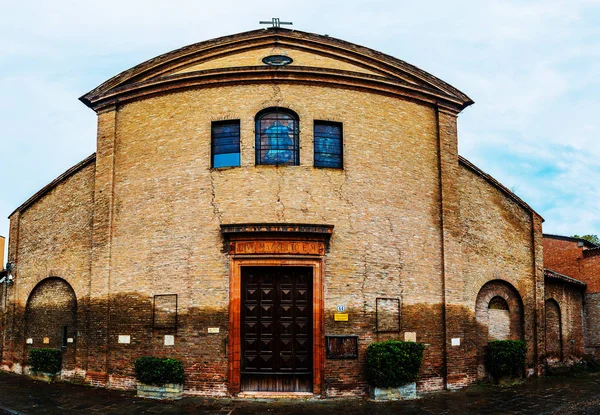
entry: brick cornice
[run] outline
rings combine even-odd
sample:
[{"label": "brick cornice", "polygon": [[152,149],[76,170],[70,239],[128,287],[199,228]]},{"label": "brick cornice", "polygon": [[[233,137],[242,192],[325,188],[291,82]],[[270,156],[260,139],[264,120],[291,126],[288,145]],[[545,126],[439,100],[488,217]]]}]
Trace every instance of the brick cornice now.
[{"label": "brick cornice", "polygon": [[225,224],[221,225],[221,232],[228,235],[237,234],[251,234],[274,233],[294,233],[330,236],[333,232],[334,225],[320,224],[266,223],[254,223],[252,224]]},{"label": "brick cornice", "polygon": [[[270,30],[263,29],[224,37],[194,44],[151,59],[112,78],[79,99],[97,112],[105,106],[158,93],[192,87],[204,87],[222,84],[235,84],[253,82],[264,82],[276,80],[280,82],[322,84],[333,86],[367,89],[372,92],[393,94],[440,106],[458,112],[473,102],[469,97],[455,88],[421,69],[388,55],[354,44],[326,36],[284,29]],[[186,67],[224,56],[262,47],[280,47],[305,50],[345,61],[370,70],[379,75],[370,75],[365,73],[296,66],[292,65],[274,68],[266,66],[235,68],[225,68],[174,75],[167,75]]]}]

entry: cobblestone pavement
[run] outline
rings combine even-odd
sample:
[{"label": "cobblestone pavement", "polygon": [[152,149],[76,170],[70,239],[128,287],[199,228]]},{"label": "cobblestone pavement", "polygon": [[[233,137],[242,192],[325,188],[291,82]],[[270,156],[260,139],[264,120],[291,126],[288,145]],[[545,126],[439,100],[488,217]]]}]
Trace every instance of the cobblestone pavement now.
[{"label": "cobblestone pavement", "polygon": [[253,414],[340,414],[348,415],[361,414],[497,414],[600,414],[600,374],[590,373],[560,377],[550,377],[530,380],[522,384],[506,387],[495,387],[478,385],[455,392],[441,392],[424,395],[421,400],[383,403],[356,399],[263,400],[209,399],[190,397],[174,402],[160,402],[136,398],[132,392],[120,392],[63,383],[47,384],[22,376],[0,372],[0,413],[16,414],[208,414],[248,415]]}]

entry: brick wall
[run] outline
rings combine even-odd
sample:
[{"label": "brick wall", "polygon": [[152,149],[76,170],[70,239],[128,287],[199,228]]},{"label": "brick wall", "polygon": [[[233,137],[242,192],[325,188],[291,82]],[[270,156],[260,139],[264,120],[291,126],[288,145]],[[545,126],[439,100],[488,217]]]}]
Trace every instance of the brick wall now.
[{"label": "brick wall", "polygon": [[[600,336],[598,328],[600,327],[600,256],[600,249],[591,249],[586,246],[579,246],[578,241],[567,240],[549,235],[544,235],[544,266],[549,269],[579,280],[587,284],[583,300],[584,308],[583,313],[584,317],[583,328],[583,342],[585,346],[585,353],[600,357]],[[574,336],[575,342],[569,346],[574,348],[577,356],[581,355],[581,342]],[[578,293],[573,299],[565,295],[563,301],[567,301],[574,306],[580,297]],[[578,332],[577,323],[573,323],[573,331]],[[562,311],[562,302],[558,300],[560,306]],[[565,321],[563,317],[563,325]]]},{"label": "brick wall", "polygon": [[583,301],[584,291],[583,287],[577,286],[560,281],[546,279],[546,288],[545,292],[546,302],[546,357],[551,361],[562,358],[565,362],[581,359],[584,353],[583,346]]},{"label": "brick wall", "polygon": [[581,265],[583,254],[583,248],[578,246],[578,241],[569,241],[548,237],[544,237],[544,267],[579,280],[583,280],[584,276]]},{"label": "brick wall", "polygon": [[[92,219],[94,166],[92,162],[64,180],[35,203],[21,212],[17,211],[11,216],[10,226],[9,260],[15,264],[15,284],[9,288],[8,299],[14,306],[14,313],[6,317],[6,335],[2,358],[2,366],[7,369],[19,370],[26,357],[27,351],[25,347],[26,333],[25,307],[30,296],[37,284],[48,278],[57,277],[65,281],[74,291],[79,307],[77,306],[78,336],[73,336],[76,340],[77,366],[86,369],[87,349],[85,330],[86,326],[86,309],[85,305],[89,298],[91,235],[91,223]],[[58,345],[57,335],[52,328],[46,337],[40,333],[31,336],[34,340],[34,346],[42,346],[40,338],[49,337],[53,347]],[[40,290],[34,304],[41,304],[45,310],[47,296],[43,294],[46,290]],[[55,279],[53,284],[48,285],[50,293],[60,293]],[[33,309],[34,316],[43,313],[39,310]],[[56,304],[67,304],[60,301],[58,296]]]},{"label": "brick wall", "polygon": [[[536,259],[539,254],[535,250],[534,237],[539,231],[535,227],[540,217],[525,210],[480,175],[465,167],[461,172],[461,227],[463,234],[461,241],[465,285],[464,296],[466,306],[477,319],[470,324],[469,336],[472,340],[469,366],[477,370],[472,376],[485,377],[485,350],[489,336],[489,302],[497,295],[508,301],[511,319],[510,339],[524,339],[527,344],[527,366],[533,369],[539,362],[539,354],[543,352],[538,345],[540,334],[533,310],[543,304],[543,290],[537,282],[539,277],[543,278],[542,270]],[[492,327],[492,335],[497,331]]]}]

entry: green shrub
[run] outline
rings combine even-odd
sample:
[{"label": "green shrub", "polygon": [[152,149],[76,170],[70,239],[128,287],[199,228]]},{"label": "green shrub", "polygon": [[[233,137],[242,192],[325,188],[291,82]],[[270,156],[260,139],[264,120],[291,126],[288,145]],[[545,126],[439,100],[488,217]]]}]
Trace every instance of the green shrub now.
[{"label": "green shrub", "polygon": [[137,380],[143,383],[160,386],[170,383],[180,384],[184,382],[184,369],[181,361],[175,359],[150,357],[147,356],[136,359],[134,364]]},{"label": "green shrub", "polygon": [[523,373],[525,363],[526,349],[526,345],[524,341],[510,340],[503,340],[499,341],[492,341],[488,343],[487,364],[488,371],[494,378],[498,378],[502,376],[510,375],[520,377]]},{"label": "green shrub", "polygon": [[367,350],[367,379],[370,385],[376,387],[397,387],[413,381],[417,378],[422,360],[423,356],[424,345],[420,343],[399,341],[395,340],[390,340],[382,342],[377,342],[370,344]]},{"label": "green shrub", "polygon": [[47,348],[41,348],[39,349],[31,349],[29,353],[29,365],[31,366],[31,370],[35,372],[42,372],[52,374],[52,375],[57,373],[61,370],[62,354],[60,350]]}]

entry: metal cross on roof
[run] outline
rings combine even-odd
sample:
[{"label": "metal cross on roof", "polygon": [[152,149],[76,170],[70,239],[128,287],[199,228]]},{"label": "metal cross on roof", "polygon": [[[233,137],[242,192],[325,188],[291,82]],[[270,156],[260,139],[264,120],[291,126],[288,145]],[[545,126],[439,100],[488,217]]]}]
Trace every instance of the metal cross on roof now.
[{"label": "metal cross on roof", "polygon": [[272,21],[260,21],[259,24],[272,24],[272,27],[275,28],[279,28],[281,24],[286,25],[293,25],[293,23],[291,22],[284,22],[279,20],[281,19],[277,18],[272,18]]}]

